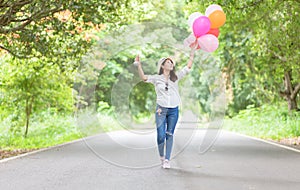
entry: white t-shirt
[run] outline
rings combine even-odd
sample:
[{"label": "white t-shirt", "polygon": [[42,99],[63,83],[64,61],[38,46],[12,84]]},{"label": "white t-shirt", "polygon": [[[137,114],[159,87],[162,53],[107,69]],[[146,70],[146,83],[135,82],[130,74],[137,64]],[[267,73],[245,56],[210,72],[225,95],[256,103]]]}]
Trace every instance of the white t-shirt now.
[{"label": "white t-shirt", "polygon": [[147,75],[148,78],[146,82],[154,84],[157,97],[157,104],[163,107],[172,108],[174,108],[180,105],[181,101],[178,88],[178,83],[183,77],[189,73],[191,69],[190,69],[186,66],[183,68],[178,72],[176,74],[178,78],[175,82],[171,81],[169,77],[168,82],[168,90],[165,89],[166,85],[166,83],[165,78],[163,74],[159,75],[158,74],[154,75]]}]

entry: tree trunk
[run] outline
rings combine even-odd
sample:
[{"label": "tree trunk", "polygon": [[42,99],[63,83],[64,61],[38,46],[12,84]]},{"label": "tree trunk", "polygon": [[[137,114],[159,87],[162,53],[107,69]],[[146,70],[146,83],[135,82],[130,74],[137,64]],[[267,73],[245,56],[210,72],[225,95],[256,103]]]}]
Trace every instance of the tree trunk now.
[{"label": "tree trunk", "polygon": [[26,113],[26,127],[24,135],[25,139],[27,136],[29,127],[29,123],[32,110],[33,99],[32,97],[30,102],[30,98],[29,98],[27,99],[26,100],[26,105],[25,109]]},{"label": "tree trunk", "polygon": [[289,99],[287,100],[288,102],[288,107],[289,111],[294,110],[298,110],[296,99]]},{"label": "tree trunk", "polygon": [[280,95],[285,98],[288,104],[288,110],[290,111],[294,110],[298,110],[296,98],[297,98],[297,94],[299,93],[300,89],[300,83],[298,84],[294,87],[291,81],[291,69],[290,71],[286,71],[284,75],[284,82],[285,90],[284,92],[280,92]]}]

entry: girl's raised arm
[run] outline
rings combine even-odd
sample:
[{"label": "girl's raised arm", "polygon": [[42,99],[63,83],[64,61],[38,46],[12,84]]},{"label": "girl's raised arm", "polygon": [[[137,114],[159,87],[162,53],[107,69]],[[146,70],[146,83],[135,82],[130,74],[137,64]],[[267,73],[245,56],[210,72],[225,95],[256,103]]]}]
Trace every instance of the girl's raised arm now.
[{"label": "girl's raised arm", "polygon": [[193,63],[194,55],[194,54],[196,50],[197,44],[198,46],[197,41],[196,41],[192,44],[191,48],[190,57],[188,61],[187,66],[190,70],[191,68]]},{"label": "girl's raised arm", "polygon": [[140,77],[143,81],[147,81],[148,77],[145,75],[143,70],[142,67],[140,60],[140,58],[138,54],[135,59],[134,65],[135,64],[138,68],[138,72]]}]

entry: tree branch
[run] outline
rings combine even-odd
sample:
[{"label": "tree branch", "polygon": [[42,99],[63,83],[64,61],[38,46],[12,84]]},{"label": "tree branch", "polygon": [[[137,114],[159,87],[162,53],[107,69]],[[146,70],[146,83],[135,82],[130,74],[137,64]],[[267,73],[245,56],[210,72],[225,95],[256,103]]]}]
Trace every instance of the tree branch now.
[{"label": "tree branch", "polygon": [[255,7],[259,5],[257,4],[263,3],[264,0],[258,0],[258,1],[250,3],[249,5],[246,5],[242,7],[237,7],[238,11],[239,10],[249,9],[251,7]]},{"label": "tree branch", "polygon": [[[2,26],[6,26],[10,24],[12,19],[15,19],[16,15],[16,13],[21,12],[22,7],[26,5],[31,3],[31,1],[19,1],[17,2],[7,2],[4,4],[2,4],[3,7],[0,11],[4,13],[0,16],[0,25]],[[5,10],[3,10],[3,8],[5,8]]]},{"label": "tree branch", "polygon": [[272,51],[269,49],[266,50],[271,53],[276,57],[282,61],[284,62],[288,62],[287,61],[286,57],[283,57],[276,53],[277,52]]},{"label": "tree branch", "polygon": [[10,6],[7,4],[8,3],[3,1],[5,0],[0,0],[0,8],[5,8]]},{"label": "tree branch", "polygon": [[300,83],[298,83],[295,88],[291,95],[291,99],[297,98],[296,97],[297,95],[300,91]]},{"label": "tree branch", "polygon": [[[5,13],[0,16],[0,26],[0,33],[5,34],[6,34],[20,30],[22,30],[33,21],[39,20],[46,17],[53,15],[55,13],[63,10],[61,6],[62,6],[61,2],[57,4],[54,8],[50,9],[46,9],[32,13],[29,14],[27,18],[17,17],[15,13],[22,12],[25,16],[26,12],[24,10],[20,10],[26,5],[28,5],[32,4],[32,0],[23,1],[25,0],[20,0],[16,2],[11,3],[7,2],[4,5],[3,1],[4,0],[0,1],[0,5],[7,6],[8,8],[5,12]],[[10,23],[16,23],[18,25],[9,27]],[[3,28],[3,26],[7,26],[9,28]]]},{"label": "tree branch", "polygon": [[27,1],[21,0],[20,1],[13,4],[13,6],[18,7],[16,6],[21,6],[21,7],[27,4],[29,4],[33,2],[30,0]]},{"label": "tree branch", "polygon": [[30,19],[31,18],[26,18],[22,19],[12,19],[11,22],[24,22]]},{"label": "tree branch", "polygon": [[[38,19],[44,18],[53,14],[57,12],[63,11],[64,9],[63,9],[59,7],[43,12],[38,12],[34,14],[29,18],[23,19],[27,22],[22,23],[22,24],[17,26],[13,28],[7,29],[1,29],[0,27],[0,33],[5,34],[12,32],[16,32],[17,31],[22,30],[33,21],[37,20]],[[12,20],[15,21],[17,20]],[[11,20],[10,21],[11,23]]]},{"label": "tree branch", "polygon": [[[8,2],[2,4],[1,7],[2,9],[5,8],[7,9],[5,13],[0,16],[0,24],[3,26],[8,25],[12,19],[14,19],[16,13],[21,12],[22,7],[31,3],[33,2],[31,1],[24,1],[20,0],[22,1],[10,3]],[[3,12],[5,11],[3,10],[2,10]]]},{"label": "tree branch", "polygon": [[30,19],[28,20],[22,24],[13,28],[5,30],[1,29],[0,28],[0,33],[5,34],[9,34],[7,33],[13,32],[24,29],[27,25],[28,25],[33,21]]},{"label": "tree branch", "polygon": [[30,57],[22,56],[18,55],[13,52],[7,48],[1,45],[0,44],[0,48],[6,51],[12,55],[16,57],[21,59],[28,58]]},{"label": "tree branch", "polygon": [[[257,23],[264,19],[267,19],[267,17],[270,17],[270,11],[272,11],[273,10],[268,10],[263,13],[262,16],[257,18],[256,16],[256,12],[255,11],[251,12],[255,14],[253,15],[244,21],[243,21],[239,24],[248,25],[250,23]],[[257,1],[252,3],[243,7],[236,7],[235,9],[239,11],[241,11],[246,10],[246,11],[250,10],[251,6],[252,7],[260,6],[258,5],[264,3],[264,0],[259,0]],[[282,0],[276,2],[275,7],[280,7],[280,4],[285,2]],[[223,4],[223,6],[228,6],[224,4]],[[249,15],[252,13],[248,13]],[[235,22],[234,24],[236,24]]]}]

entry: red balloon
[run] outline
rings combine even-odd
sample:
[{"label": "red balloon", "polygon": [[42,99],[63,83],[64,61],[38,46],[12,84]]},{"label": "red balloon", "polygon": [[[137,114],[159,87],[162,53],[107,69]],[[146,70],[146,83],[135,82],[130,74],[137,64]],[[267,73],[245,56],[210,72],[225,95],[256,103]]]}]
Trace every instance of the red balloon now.
[{"label": "red balloon", "polygon": [[207,33],[207,34],[211,34],[217,37],[219,36],[219,32],[220,33],[218,28],[215,29],[211,28]]}]

